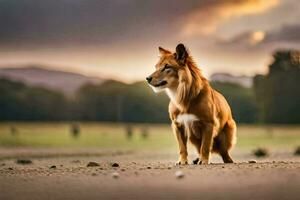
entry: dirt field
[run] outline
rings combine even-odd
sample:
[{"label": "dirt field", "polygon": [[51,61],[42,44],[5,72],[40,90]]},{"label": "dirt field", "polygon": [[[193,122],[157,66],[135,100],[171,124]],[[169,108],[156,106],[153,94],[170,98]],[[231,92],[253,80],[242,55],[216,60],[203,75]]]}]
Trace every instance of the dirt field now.
[{"label": "dirt field", "polygon": [[[0,200],[12,200],[59,199],[63,200],[70,199],[281,199],[299,199],[300,193],[300,156],[294,156],[292,151],[287,150],[281,151],[276,150],[272,151],[269,157],[262,159],[257,159],[247,150],[236,149],[233,154],[237,164],[222,164],[217,156],[213,157],[213,165],[203,165],[173,166],[177,157],[176,152],[170,151],[116,151],[92,149],[82,149],[70,148],[66,149],[24,148],[0,148]],[[17,158],[29,158],[32,164],[17,164]],[[100,166],[87,167],[88,162],[96,162]],[[256,159],[257,163],[247,163],[251,159]],[[119,167],[113,167],[112,163],[117,163]],[[194,154],[189,157],[194,159]]]}]

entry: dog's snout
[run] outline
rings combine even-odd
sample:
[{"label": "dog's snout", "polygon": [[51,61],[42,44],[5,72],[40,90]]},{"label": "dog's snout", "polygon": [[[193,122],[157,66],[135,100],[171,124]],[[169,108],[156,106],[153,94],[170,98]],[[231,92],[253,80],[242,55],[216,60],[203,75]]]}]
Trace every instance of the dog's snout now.
[{"label": "dog's snout", "polygon": [[152,77],[150,76],[148,77],[146,77],[147,82],[150,83],[152,79]]}]

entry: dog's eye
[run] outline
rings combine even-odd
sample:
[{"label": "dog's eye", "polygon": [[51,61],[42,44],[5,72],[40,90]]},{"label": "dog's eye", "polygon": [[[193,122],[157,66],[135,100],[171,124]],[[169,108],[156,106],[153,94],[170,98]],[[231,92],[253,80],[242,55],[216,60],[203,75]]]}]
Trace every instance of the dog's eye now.
[{"label": "dog's eye", "polygon": [[163,67],[166,69],[170,69],[171,67],[171,66],[167,64]]},{"label": "dog's eye", "polygon": [[163,71],[170,72],[172,68],[171,67],[170,65],[166,64],[162,70],[163,73]]}]

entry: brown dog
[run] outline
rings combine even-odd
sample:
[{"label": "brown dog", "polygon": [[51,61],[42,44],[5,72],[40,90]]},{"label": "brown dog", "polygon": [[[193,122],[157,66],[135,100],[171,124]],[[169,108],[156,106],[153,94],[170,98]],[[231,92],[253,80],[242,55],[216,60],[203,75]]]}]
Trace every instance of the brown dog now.
[{"label": "brown dog", "polygon": [[183,44],[179,44],[176,48],[176,52],[174,53],[159,47],[159,51],[161,55],[159,62],[155,65],[156,71],[146,78],[148,82],[155,92],[165,91],[170,99],[169,110],[169,114],[172,121],[172,127],[178,142],[180,155],[179,160],[176,164],[188,164],[187,139],[196,147],[199,157],[194,162],[194,164],[209,164],[211,152],[220,153],[225,164],[234,162],[229,154],[229,150],[233,147],[236,141],[236,125],[234,120],[233,120],[230,107],[224,97],[212,88],[207,80],[203,76],[191,57]]}]

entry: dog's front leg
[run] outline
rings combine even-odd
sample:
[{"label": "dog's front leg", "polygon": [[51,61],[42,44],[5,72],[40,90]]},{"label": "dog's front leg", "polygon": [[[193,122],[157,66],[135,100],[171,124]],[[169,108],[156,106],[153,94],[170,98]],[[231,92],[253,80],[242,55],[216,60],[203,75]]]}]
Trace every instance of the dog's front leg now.
[{"label": "dog's front leg", "polygon": [[202,139],[201,152],[201,164],[209,164],[210,162],[210,157],[213,143],[214,125],[212,124],[207,124],[203,131]]},{"label": "dog's front leg", "polygon": [[183,165],[188,164],[188,160],[187,158],[188,154],[187,149],[187,137],[184,131],[184,130],[183,126],[181,126],[177,123],[176,122],[172,122],[172,127],[173,131],[178,143],[179,149],[179,160],[174,164],[179,165]]}]

